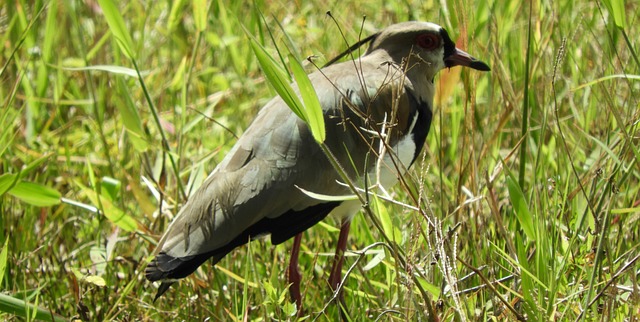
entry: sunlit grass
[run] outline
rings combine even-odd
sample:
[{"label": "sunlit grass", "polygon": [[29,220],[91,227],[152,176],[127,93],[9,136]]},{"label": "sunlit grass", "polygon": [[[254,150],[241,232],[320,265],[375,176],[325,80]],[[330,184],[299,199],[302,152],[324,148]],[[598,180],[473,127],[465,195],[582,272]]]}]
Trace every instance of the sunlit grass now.
[{"label": "sunlit grass", "polygon": [[[298,2],[122,2],[116,7],[131,38],[129,58],[122,52],[98,2],[52,1],[10,1],[0,6],[0,38],[3,48],[0,61],[0,246],[1,318],[50,319],[78,317],[84,320],[243,320],[294,320],[284,275],[291,242],[275,247],[267,240],[256,241],[229,254],[215,267],[207,264],[154,304],[155,286],[145,281],[142,273],[158,238],[190,193],[197,188],[234,143],[259,110],[275,94],[265,80],[243,27],[273,55],[277,53],[266,28],[270,28],[277,46],[297,52],[301,61],[314,54],[319,66],[348,47],[337,29],[341,28],[350,44],[391,23],[409,20],[433,21],[445,27],[457,44],[492,67],[490,74],[456,68],[440,73],[434,122],[420,163],[413,167],[407,186],[393,189],[394,199],[418,207],[420,211],[376,199],[369,206],[383,229],[377,229],[369,215],[359,214],[353,220],[345,269],[344,304],[351,320],[428,320],[428,309],[433,307],[440,320],[582,320],[624,321],[640,315],[638,284],[640,245],[640,172],[638,138],[640,67],[637,56],[640,10],[637,3],[612,1],[559,1],[553,3],[424,1],[394,2]],[[341,316],[326,282],[337,235],[338,222],[328,219],[303,234],[301,262],[305,316],[334,321]],[[324,14],[330,9],[339,26]]]}]

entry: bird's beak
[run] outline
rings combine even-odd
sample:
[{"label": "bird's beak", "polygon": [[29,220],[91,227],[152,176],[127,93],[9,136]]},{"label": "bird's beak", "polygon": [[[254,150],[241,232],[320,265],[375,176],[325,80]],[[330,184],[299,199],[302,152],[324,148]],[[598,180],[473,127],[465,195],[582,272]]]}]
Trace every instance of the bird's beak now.
[{"label": "bird's beak", "polygon": [[446,67],[463,66],[469,67],[481,71],[490,71],[490,67],[485,63],[473,57],[464,51],[457,48],[455,48],[454,52],[450,55],[444,59]]}]

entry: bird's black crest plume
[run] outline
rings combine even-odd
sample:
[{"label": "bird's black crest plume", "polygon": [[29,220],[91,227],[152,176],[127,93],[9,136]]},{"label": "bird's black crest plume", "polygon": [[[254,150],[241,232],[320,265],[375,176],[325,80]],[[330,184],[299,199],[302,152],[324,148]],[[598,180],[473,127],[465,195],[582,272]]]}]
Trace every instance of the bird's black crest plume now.
[{"label": "bird's black crest plume", "polygon": [[[352,53],[354,51],[359,48],[363,45],[370,42],[376,38],[379,34],[379,32],[360,40],[356,43],[350,46],[343,52],[326,63],[322,68],[329,66],[335,63],[347,55]],[[333,20],[341,34],[344,41],[348,43],[341,29],[339,24],[335,18],[332,14],[331,11],[327,11],[325,14]],[[367,16],[363,16],[361,28],[360,30],[362,31],[366,17]]]},{"label": "bird's black crest plume", "polygon": [[357,42],[351,46],[343,52],[329,61],[324,65],[321,67],[323,68],[331,65],[335,63],[347,55],[351,53],[362,46],[363,45],[370,42],[376,38],[379,34],[380,33],[376,33],[361,40]]}]

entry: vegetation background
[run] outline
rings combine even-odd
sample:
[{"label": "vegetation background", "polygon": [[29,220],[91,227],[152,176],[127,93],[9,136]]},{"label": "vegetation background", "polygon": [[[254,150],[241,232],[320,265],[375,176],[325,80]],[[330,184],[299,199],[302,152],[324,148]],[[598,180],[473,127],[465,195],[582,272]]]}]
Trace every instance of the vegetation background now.
[{"label": "vegetation background", "polygon": [[[371,199],[375,219],[361,213],[354,219],[344,274],[348,275],[343,290],[345,319],[459,321],[477,320],[638,321],[640,314],[639,266],[640,246],[639,59],[640,3],[633,1],[515,1],[266,1],[137,1],[9,0],[0,2],[0,248],[0,318],[7,320],[257,320],[296,320],[296,307],[290,303],[284,271],[291,242],[275,247],[267,240],[254,242],[231,253],[215,267],[207,264],[155,303],[151,303],[157,286],[145,281],[142,273],[160,235],[189,195],[224,156],[263,105],[275,95],[260,70],[243,27],[277,58],[276,48],[293,50],[301,61],[312,54],[319,66],[362,38],[392,23],[410,20],[432,21],[445,27],[460,47],[492,66],[490,74],[457,67],[440,73],[434,122],[421,161],[412,168],[409,187],[396,187],[392,197],[406,205]],[[326,282],[339,223],[330,218],[304,233],[302,260],[304,317],[308,320],[337,320],[342,314]],[[122,16],[121,28],[106,21]]]}]

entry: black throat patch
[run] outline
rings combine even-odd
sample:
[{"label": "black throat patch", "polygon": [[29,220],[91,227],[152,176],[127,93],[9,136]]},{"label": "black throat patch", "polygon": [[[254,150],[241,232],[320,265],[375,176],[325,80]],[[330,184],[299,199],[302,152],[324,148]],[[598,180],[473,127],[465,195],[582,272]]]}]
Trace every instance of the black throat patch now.
[{"label": "black throat patch", "polygon": [[411,121],[417,115],[417,119],[411,133],[412,134],[416,149],[410,165],[414,163],[421,151],[423,147],[430,129],[430,127],[432,120],[432,108],[428,102],[419,101],[411,92],[407,92],[410,101],[410,105],[417,108],[410,113],[409,118]]},{"label": "black throat patch", "polygon": [[444,52],[444,56],[443,59],[445,59],[453,54],[454,54],[456,48],[455,44],[451,39],[445,29],[441,28],[440,31],[440,35],[443,41]]}]

